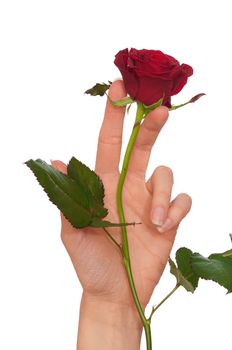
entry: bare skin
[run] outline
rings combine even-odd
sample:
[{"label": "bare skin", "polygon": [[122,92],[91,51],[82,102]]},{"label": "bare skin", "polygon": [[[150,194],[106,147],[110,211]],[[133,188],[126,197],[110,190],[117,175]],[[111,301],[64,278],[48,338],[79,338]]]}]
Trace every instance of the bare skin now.
[{"label": "bare skin", "polygon": [[[152,293],[160,278],[165,267],[172,248],[179,225],[191,208],[191,198],[187,193],[182,193],[172,200],[173,174],[171,168],[164,166],[157,167],[148,181],[145,180],[146,172],[151,151],[160,131],[168,119],[168,109],[162,106],[149,114],[143,122],[133,150],[123,190],[123,206],[127,222],[139,222],[143,224],[127,227],[132,270],[141,305],[145,308],[150,299]],[[124,268],[120,250],[109,239],[103,230],[94,228],[76,229],[61,215],[62,226],[61,233],[62,240],[72,261],[74,267],[83,289],[83,294],[80,312],[78,339],[78,350],[105,350],[109,344],[113,350],[126,349],[139,349],[141,333],[141,324],[136,311]],[[95,172],[102,178],[105,189],[105,207],[109,209],[109,214],[106,219],[115,222],[119,222],[116,204],[116,193],[119,176],[119,165],[125,108],[118,108],[113,106],[107,101],[104,118],[100,132],[97,151]],[[112,99],[117,100],[127,95],[122,81],[117,81],[112,84],[109,92]],[[119,228],[108,228],[111,234],[120,245],[121,233]],[[52,165],[57,169],[65,173],[66,165],[60,161],[52,161]],[[153,210],[158,207],[164,210],[155,221]],[[161,225],[167,220],[170,226]],[[134,336],[128,338],[128,331]]]}]

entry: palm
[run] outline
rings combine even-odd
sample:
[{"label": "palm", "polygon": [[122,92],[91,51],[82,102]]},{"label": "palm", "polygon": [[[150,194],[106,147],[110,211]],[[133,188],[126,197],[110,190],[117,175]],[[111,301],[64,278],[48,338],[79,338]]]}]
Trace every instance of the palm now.
[{"label": "palm", "polygon": [[[173,182],[172,173],[169,168],[162,166],[157,168],[149,180],[145,183],[145,175],[152,147],[160,131],[167,119],[167,108],[161,107],[148,115],[142,125],[132,152],[129,164],[128,171],[123,189],[123,205],[126,221],[140,223],[133,226],[128,226],[127,229],[132,271],[140,302],[144,308],[149,300],[155,286],[158,282],[165,266],[174,241],[177,228],[180,222],[190,209],[191,205],[191,198],[185,194],[180,194],[170,203]],[[98,296],[116,303],[132,305],[133,302],[120,250],[107,236],[103,229],[97,228],[76,229],[62,216],[62,239],[71,259],[84,291],[94,296]],[[110,211],[106,219],[112,222],[119,222],[116,203],[116,196],[119,173],[118,166],[120,158],[124,111],[111,105],[108,100],[102,128],[100,132],[96,163],[96,171],[103,181],[105,189],[105,207]],[[158,206],[164,209],[164,218],[170,219],[172,225],[161,234],[157,228],[151,221],[151,211]],[[113,101],[122,98],[126,94],[121,81],[113,82],[110,92]],[[119,244],[121,243],[121,228],[109,228],[110,233]],[[66,166],[59,161],[53,166],[66,173]]]},{"label": "palm", "polygon": [[[162,273],[167,261],[174,237],[175,229],[168,233],[162,234],[156,230],[150,219],[150,211],[152,196],[149,192],[144,181],[142,181],[132,176],[128,175],[124,188],[124,200],[125,214],[127,222],[142,222],[142,225],[128,226],[127,229],[133,274],[138,293],[141,303],[145,306],[149,300],[150,296]],[[91,294],[98,295],[102,295],[115,301],[128,304],[132,302],[129,286],[124,269],[119,249],[107,237],[102,229],[91,229],[75,230],[66,220],[63,232],[63,241],[70,255],[76,271],[84,290]],[[117,183],[118,180],[116,176],[108,175],[102,177],[105,188],[105,205],[109,210],[110,213],[107,218],[113,222],[118,222],[118,217],[115,203]],[[109,231],[119,243],[121,242],[120,229],[112,227]]]}]

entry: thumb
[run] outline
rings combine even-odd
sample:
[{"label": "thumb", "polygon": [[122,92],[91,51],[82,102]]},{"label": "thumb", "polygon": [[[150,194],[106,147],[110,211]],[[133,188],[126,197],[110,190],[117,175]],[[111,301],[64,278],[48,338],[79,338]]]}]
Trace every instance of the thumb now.
[{"label": "thumb", "polygon": [[66,164],[59,160],[51,160],[51,164],[53,168],[65,174],[67,174],[67,168]]}]

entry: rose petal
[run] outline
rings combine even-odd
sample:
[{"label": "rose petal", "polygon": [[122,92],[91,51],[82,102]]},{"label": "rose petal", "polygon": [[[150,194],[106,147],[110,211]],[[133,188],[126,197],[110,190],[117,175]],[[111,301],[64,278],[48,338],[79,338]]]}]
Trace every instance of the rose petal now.
[{"label": "rose petal", "polygon": [[173,85],[171,93],[171,96],[178,94],[183,88],[186,85],[188,77],[192,75],[193,73],[193,69],[189,65],[183,64],[179,67],[179,68],[174,77],[173,78]]}]

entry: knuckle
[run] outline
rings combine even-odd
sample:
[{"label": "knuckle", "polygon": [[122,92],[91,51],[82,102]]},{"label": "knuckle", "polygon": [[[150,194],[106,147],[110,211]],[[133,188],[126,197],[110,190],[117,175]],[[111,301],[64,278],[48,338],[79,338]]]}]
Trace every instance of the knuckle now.
[{"label": "knuckle", "polygon": [[107,144],[110,145],[120,145],[122,142],[122,137],[120,136],[115,135],[111,135],[103,136],[105,135],[100,135],[99,138],[99,143],[107,145]]},{"label": "knuckle", "polygon": [[147,119],[145,124],[145,120],[143,123],[143,126],[146,132],[151,135],[153,136],[154,132],[159,132],[160,130],[159,124],[158,126],[157,124],[157,120],[155,123],[153,120]]},{"label": "knuckle", "polygon": [[182,206],[176,205],[174,211],[176,220],[174,221],[180,220],[185,216],[186,212]]},{"label": "knuckle", "polygon": [[157,197],[166,199],[168,196],[168,199],[170,195],[168,191],[162,190],[158,190],[160,191],[157,191],[156,195]]},{"label": "knuckle", "polygon": [[144,151],[146,152],[151,150],[152,146],[152,144],[148,142],[138,142],[136,143],[135,143],[134,147],[140,150],[140,151]]}]

